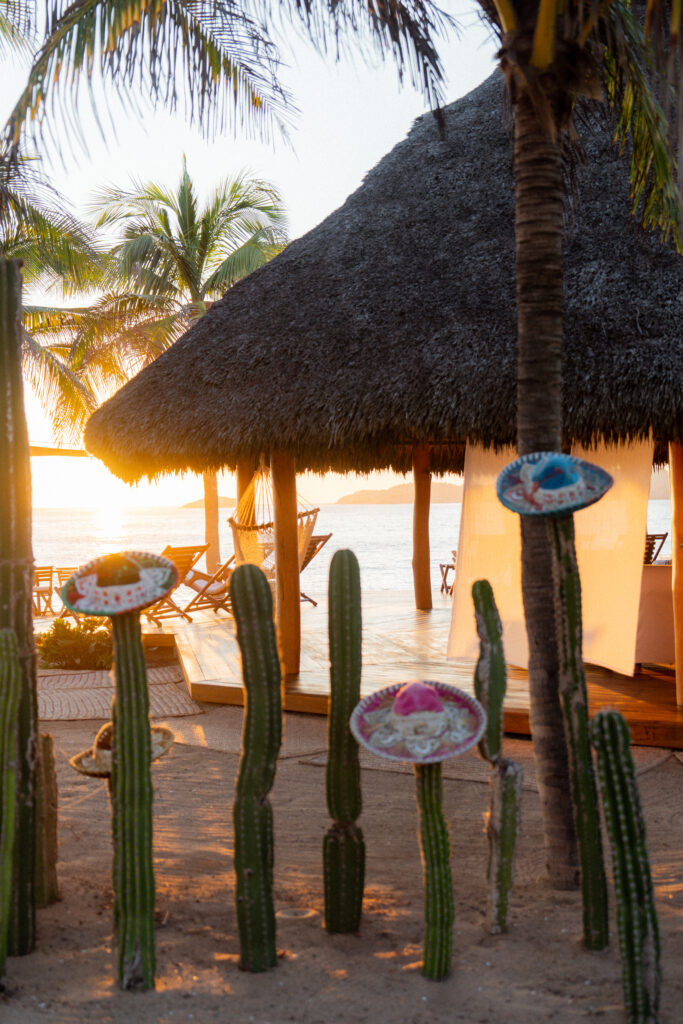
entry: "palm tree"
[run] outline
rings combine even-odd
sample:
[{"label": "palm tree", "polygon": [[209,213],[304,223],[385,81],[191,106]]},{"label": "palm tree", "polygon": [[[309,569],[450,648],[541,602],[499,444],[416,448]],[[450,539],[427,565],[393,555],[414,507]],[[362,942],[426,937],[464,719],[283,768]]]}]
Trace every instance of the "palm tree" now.
[{"label": "palm tree", "polygon": [[[683,41],[681,3],[647,0],[648,28],[658,46],[650,46],[627,0],[586,3],[575,0],[478,0],[483,15],[501,41],[500,57],[514,114],[515,144],[519,383],[518,394],[518,443],[520,452],[561,447],[562,259],[562,225],[565,197],[565,157],[573,138],[573,122],[577,104],[605,101],[617,115],[617,143],[630,148],[633,204],[642,221],[681,242],[672,148],[666,137],[672,98],[682,90],[666,68],[681,69]],[[54,91],[77,90],[79,73],[94,66],[123,90],[144,78],[154,99],[178,100],[172,72],[176,49],[184,61],[185,86],[193,116],[214,127],[230,110],[262,127],[279,120],[283,95],[277,87],[277,54],[262,25],[273,23],[270,0],[252,2],[253,21],[239,7],[184,5],[165,0],[151,10],[135,0],[80,0],[71,7],[57,12],[8,126],[8,139],[16,145],[29,113],[43,113]],[[555,885],[573,885],[576,873],[567,779],[566,749],[557,692],[558,668],[550,580],[550,556],[544,530],[523,524],[523,592],[530,651],[531,715],[550,875]],[[421,82],[431,102],[438,96],[441,71],[435,35],[448,21],[430,0],[415,0],[377,5],[353,0],[294,3],[280,3],[282,13],[302,16],[311,37],[324,45],[326,38],[342,39],[346,30],[366,26],[382,51],[394,53],[401,70],[407,65]],[[248,43],[240,49],[235,42],[243,30]],[[261,77],[253,71],[256,65],[266,69]],[[208,108],[216,112],[213,120],[205,118]]]},{"label": "palm tree", "polygon": [[[87,314],[88,322],[79,324],[84,352],[102,349],[102,341],[124,352],[132,375],[170,345],[232,285],[278,253],[285,245],[284,220],[281,197],[272,185],[242,173],[220,182],[204,206],[200,206],[195,187],[184,161],[178,188],[170,191],[157,184],[134,182],[129,189],[107,188],[97,194],[91,205],[99,227],[121,227],[123,239],[113,249],[109,268],[110,290]],[[204,472],[207,565],[212,572],[220,565],[217,471]]]},{"label": "palm tree", "polygon": [[[98,284],[104,271],[105,261],[95,242],[92,231],[70,213],[63,198],[45,182],[36,159],[21,158],[10,163],[0,161],[0,257],[22,259],[24,281],[27,288],[60,289],[63,297],[90,290]],[[56,436],[61,439],[79,440],[87,418],[98,405],[97,392],[105,376],[108,380],[115,372],[115,353],[102,349],[84,352],[74,350],[72,334],[60,328],[77,312],[69,308],[24,304],[23,370],[53,426]]]}]

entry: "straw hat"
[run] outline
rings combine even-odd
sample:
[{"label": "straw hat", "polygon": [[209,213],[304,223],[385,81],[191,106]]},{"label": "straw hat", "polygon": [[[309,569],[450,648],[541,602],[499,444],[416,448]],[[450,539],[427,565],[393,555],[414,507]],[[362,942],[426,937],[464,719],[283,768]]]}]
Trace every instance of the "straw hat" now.
[{"label": "straw hat", "polygon": [[[110,777],[112,767],[113,727],[113,722],[108,722],[100,728],[96,736],[92,747],[87,750],[81,752],[70,759],[70,763],[73,768],[83,774],[96,777]],[[151,761],[157,760],[169,751],[174,741],[174,735],[171,729],[164,725],[152,725],[151,730]]]}]

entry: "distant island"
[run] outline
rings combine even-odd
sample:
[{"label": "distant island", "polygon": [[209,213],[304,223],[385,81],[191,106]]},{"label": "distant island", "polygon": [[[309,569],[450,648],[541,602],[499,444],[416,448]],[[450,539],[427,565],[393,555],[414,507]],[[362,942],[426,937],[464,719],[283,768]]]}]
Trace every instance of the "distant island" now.
[{"label": "distant island", "polygon": [[[338,499],[337,504],[400,504],[407,503],[412,504],[414,497],[414,490],[412,482],[393,486],[387,489],[357,491]],[[462,501],[463,486],[459,484],[446,484],[433,481],[431,487],[431,503],[453,503]]]},{"label": "distant island", "polygon": [[[231,497],[219,496],[218,503],[220,508],[231,508],[236,506],[236,499]],[[197,508],[204,508],[204,499],[200,497],[200,499],[187,503],[180,507],[188,509]]]}]

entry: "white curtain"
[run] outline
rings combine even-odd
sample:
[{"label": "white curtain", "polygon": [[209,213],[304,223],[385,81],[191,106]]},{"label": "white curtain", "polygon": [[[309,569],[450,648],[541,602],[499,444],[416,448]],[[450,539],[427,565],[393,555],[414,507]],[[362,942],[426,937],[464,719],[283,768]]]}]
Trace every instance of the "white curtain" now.
[{"label": "white curtain", "polygon": [[[624,446],[602,447],[589,451],[575,449],[573,453],[603,467],[615,478],[615,485],[598,503],[575,514],[577,556],[582,580],[584,639],[584,660],[629,675],[633,674],[650,476],[653,450],[650,441]],[[479,648],[472,607],[471,584],[478,578],[490,579],[502,619],[506,662],[523,667],[528,666],[528,653],[521,601],[521,555],[518,517],[501,506],[495,494],[495,481],[500,470],[516,456],[512,449],[498,454],[468,445],[465,462],[464,490],[448,658],[477,658]]]}]

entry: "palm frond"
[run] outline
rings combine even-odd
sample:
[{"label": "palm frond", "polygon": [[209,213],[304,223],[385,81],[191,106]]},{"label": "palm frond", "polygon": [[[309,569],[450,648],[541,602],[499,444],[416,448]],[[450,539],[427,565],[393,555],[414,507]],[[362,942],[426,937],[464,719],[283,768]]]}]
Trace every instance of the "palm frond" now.
[{"label": "palm frond", "polygon": [[44,410],[50,419],[55,436],[60,440],[79,441],[87,420],[98,404],[95,395],[71,368],[49,347],[43,346],[25,330],[23,349],[23,362],[24,374],[34,390]]},{"label": "palm frond", "polygon": [[267,262],[285,247],[285,243],[276,232],[266,228],[258,228],[245,242],[226,256],[203,284],[203,294],[210,297],[222,294],[239,280]]},{"label": "palm frond", "polygon": [[[87,152],[87,141],[69,110],[77,114],[82,76],[88,84],[98,77],[113,86],[123,104],[140,112],[138,97],[146,96],[172,110],[180,106],[210,135],[228,123],[269,136],[275,126],[286,133],[287,98],[278,81],[278,52],[264,29],[249,17],[242,6],[229,0],[76,0],[65,8],[56,0],[49,14],[47,36],[36,57],[26,85],[9,118],[6,139],[16,146],[26,128],[40,134],[47,109],[62,111],[62,124],[51,122],[50,136],[58,145],[65,120]],[[93,88],[88,91],[97,117],[98,109]]]},{"label": "palm frond", "polygon": [[631,199],[633,212],[647,228],[657,230],[663,239],[673,238],[679,249],[683,249],[683,232],[680,219],[681,197],[676,181],[676,161],[672,144],[672,123],[657,97],[657,74],[654,65],[654,52],[645,39],[644,29],[623,3],[613,3],[607,10],[607,50],[605,56],[607,99],[617,116],[616,139],[622,150],[630,145]]}]

